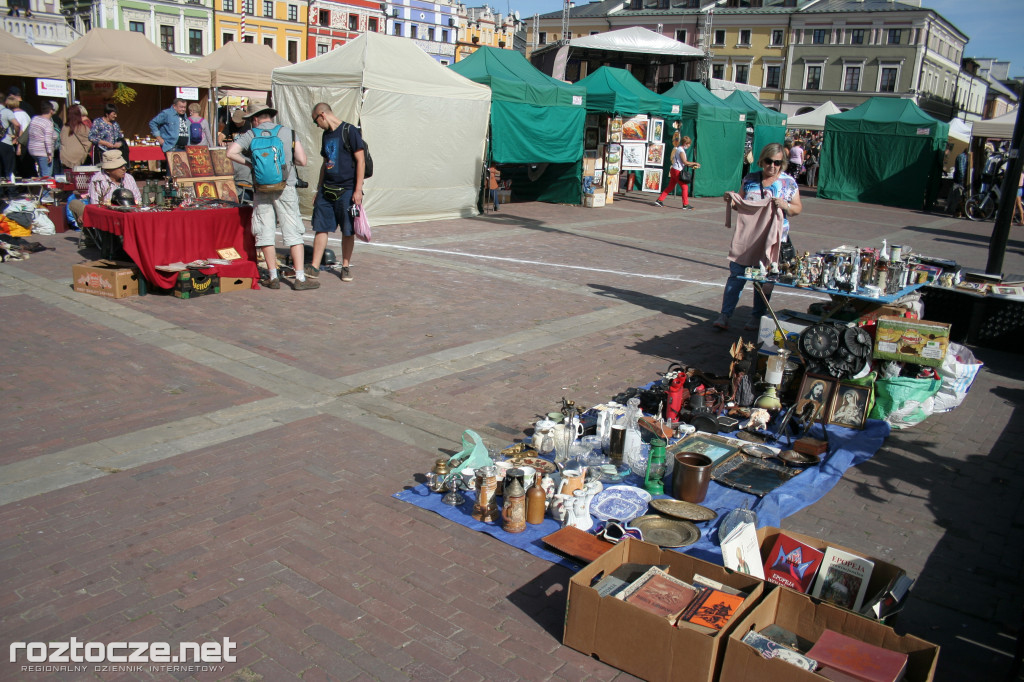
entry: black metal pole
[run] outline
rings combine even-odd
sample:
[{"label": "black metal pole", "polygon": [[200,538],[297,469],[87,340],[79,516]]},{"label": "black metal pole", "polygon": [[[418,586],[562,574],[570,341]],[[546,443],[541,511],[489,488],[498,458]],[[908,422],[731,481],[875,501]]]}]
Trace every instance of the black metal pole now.
[{"label": "black metal pole", "polygon": [[986,274],[1001,274],[1010,230],[1012,215],[1018,184],[1024,163],[1021,153],[1022,136],[1024,138],[1024,104],[1019,103],[1016,120],[1009,151],[1009,160],[1006,166],[995,224],[990,244]]}]

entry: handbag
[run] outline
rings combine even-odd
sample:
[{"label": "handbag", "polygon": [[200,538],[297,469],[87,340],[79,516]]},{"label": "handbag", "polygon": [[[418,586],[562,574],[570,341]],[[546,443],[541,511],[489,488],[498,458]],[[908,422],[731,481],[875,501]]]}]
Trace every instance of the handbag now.
[{"label": "handbag", "polygon": [[684,166],[684,168],[679,171],[679,180],[684,183],[688,183],[692,181],[692,170],[689,166]]},{"label": "handbag", "polygon": [[780,263],[784,263],[793,261],[797,258],[797,253],[792,242],[792,238],[790,235],[787,240],[781,243],[779,258]]},{"label": "handbag", "polygon": [[353,218],[353,226],[356,237],[362,241],[369,243],[372,237],[370,225],[367,218],[366,213],[362,206],[358,205],[359,210],[357,215]]}]

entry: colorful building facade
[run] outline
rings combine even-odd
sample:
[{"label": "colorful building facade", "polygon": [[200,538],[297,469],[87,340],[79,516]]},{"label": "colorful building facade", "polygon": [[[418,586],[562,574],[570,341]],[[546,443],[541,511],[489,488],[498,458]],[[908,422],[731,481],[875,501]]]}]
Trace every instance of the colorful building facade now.
[{"label": "colorful building facade", "polygon": [[295,63],[307,59],[307,15],[309,4],[297,0],[215,0],[215,49],[231,41],[240,41],[266,45],[288,61]]},{"label": "colorful building facade", "polygon": [[311,4],[308,29],[307,52],[308,58],[324,54],[367,32],[373,33],[382,32],[386,29],[386,15],[381,9],[381,3],[368,0],[318,0]]},{"label": "colorful building facade", "polygon": [[441,64],[448,65],[455,61],[458,26],[458,3],[453,0],[444,0],[434,3],[417,0],[397,0],[383,3],[386,16],[386,32],[391,35],[412,39],[421,49]]},{"label": "colorful building facade", "polygon": [[486,46],[502,49],[513,49],[515,33],[519,23],[514,15],[496,13],[488,4],[481,7],[467,7],[460,5],[458,9],[458,36],[456,44],[455,60],[458,61],[470,55],[480,46]]}]

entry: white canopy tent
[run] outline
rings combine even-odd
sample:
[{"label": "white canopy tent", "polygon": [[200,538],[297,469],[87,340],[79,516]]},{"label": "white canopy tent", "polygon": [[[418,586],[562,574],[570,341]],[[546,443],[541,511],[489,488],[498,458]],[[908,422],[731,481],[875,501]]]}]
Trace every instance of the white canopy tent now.
[{"label": "white canopy tent", "polygon": [[335,50],[307,61],[273,70],[272,91],[279,121],[295,129],[301,144],[307,149],[310,163],[301,173],[312,186],[299,192],[304,214],[310,212],[320,166],[321,131],[311,120],[311,109],[317,102],[328,102],[339,119],[360,124],[374,161],[374,176],[366,181],[364,205],[372,225],[434,220],[476,215],[490,109],[490,89],[443,67],[409,40],[376,33],[366,33]]},{"label": "white canopy tent", "polygon": [[786,127],[790,129],[803,130],[824,130],[826,116],[841,113],[841,111],[830,99],[813,110],[804,114],[789,117],[786,123]]},{"label": "white canopy tent", "polygon": [[960,118],[952,118],[949,123],[949,131],[948,136],[951,142],[954,140],[965,143],[969,143],[972,136],[972,124]]},{"label": "white canopy tent", "polygon": [[703,52],[697,48],[642,27],[636,26],[628,28],[575,38],[569,41],[569,46],[599,50],[691,57],[703,57]]},{"label": "white canopy tent", "polygon": [[976,137],[985,137],[1001,139],[1010,139],[1012,136],[1018,113],[1017,109],[1013,109],[1005,114],[996,118],[975,122],[973,125],[973,135]]}]

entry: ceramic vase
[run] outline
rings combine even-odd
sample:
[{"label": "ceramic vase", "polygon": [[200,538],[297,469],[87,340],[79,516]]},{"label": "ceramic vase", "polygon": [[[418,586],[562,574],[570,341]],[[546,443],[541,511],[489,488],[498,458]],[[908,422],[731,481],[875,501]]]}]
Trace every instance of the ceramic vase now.
[{"label": "ceramic vase", "polygon": [[572,525],[581,530],[585,531],[589,531],[593,525],[593,521],[590,512],[590,505],[595,495],[603,489],[603,484],[599,481],[591,481],[584,488],[573,493],[573,518]]},{"label": "ceramic vase", "polygon": [[568,524],[570,510],[574,499],[572,494],[564,494],[558,493],[553,496],[549,506],[549,510],[551,517],[559,523],[560,527],[566,527]]}]

